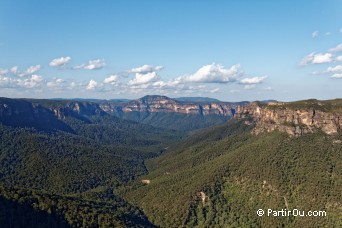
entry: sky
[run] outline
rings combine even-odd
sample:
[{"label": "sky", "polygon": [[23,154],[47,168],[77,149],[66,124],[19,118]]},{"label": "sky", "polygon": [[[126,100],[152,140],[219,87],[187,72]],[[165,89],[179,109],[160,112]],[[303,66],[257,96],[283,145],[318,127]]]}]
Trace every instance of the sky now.
[{"label": "sky", "polygon": [[144,0],[104,0],[100,1],[82,0],[0,0],[0,97],[53,98],[90,98],[107,99],[124,98],[133,99],[148,95],[165,95],[171,97],[192,97],[199,96],[216,98],[225,101],[260,100],[275,99],[281,101],[290,101],[306,99],[329,99],[342,98],[342,0],[290,0],[284,1],[256,0]]}]

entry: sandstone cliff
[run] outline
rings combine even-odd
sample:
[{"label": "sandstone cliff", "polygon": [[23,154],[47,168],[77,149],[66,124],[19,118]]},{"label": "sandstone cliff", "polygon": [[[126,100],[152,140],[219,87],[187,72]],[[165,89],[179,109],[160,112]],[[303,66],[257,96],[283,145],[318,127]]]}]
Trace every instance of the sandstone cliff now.
[{"label": "sandstone cliff", "polygon": [[[255,121],[256,125],[252,133],[258,134],[262,132],[270,132],[276,130],[282,131],[294,136],[298,136],[306,133],[313,132],[320,129],[327,134],[337,134],[342,128],[342,114],[338,111],[333,111],[340,109],[329,110],[325,107],[325,103],[317,101],[316,105],[311,105],[314,107],[309,107],[308,103],[304,103],[303,108],[299,107],[295,108],[289,103],[275,103],[275,102],[264,104],[258,102],[254,102],[243,107],[237,107],[236,114],[236,118],[245,118],[249,116]],[[326,110],[328,111],[321,111]]]},{"label": "sandstone cliff", "polygon": [[209,115],[230,116],[234,115],[236,105],[235,103],[217,102],[180,102],[169,98],[164,96],[145,96],[145,97],[135,100],[123,103],[119,103],[107,102],[100,105],[103,110],[110,113],[121,112],[127,113],[128,112],[148,112],[177,113],[186,114],[201,115],[205,116]]}]

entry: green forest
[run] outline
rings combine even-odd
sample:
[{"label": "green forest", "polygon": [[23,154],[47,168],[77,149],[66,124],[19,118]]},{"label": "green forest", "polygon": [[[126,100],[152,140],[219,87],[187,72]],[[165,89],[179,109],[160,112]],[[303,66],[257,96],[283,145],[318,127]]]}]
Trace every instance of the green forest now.
[{"label": "green forest", "polygon": [[[184,119],[180,116],[174,115],[164,122],[159,118],[160,126],[143,123],[125,120],[101,111],[97,103],[86,101],[16,100],[2,99],[13,111],[0,110],[0,223],[4,227],[272,227],[342,227],[342,132],[330,136],[319,130],[297,137],[292,137],[285,133],[276,131],[255,135],[250,132],[254,127],[252,116],[245,119],[234,118],[217,127],[209,120],[202,126],[207,128],[195,131],[191,126],[200,121],[200,117]],[[258,217],[255,211],[270,208],[275,209],[323,210],[327,212],[327,217]],[[280,108],[298,108],[302,104],[306,108],[319,103],[310,101],[287,104]],[[324,110],[340,110],[341,103],[325,102]],[[189,124],[186,128],[174,127],[185,119]],[[52,110],[61,110],[62,116],[58,119]],[[172,129],[161,127],[173,123]]]}]

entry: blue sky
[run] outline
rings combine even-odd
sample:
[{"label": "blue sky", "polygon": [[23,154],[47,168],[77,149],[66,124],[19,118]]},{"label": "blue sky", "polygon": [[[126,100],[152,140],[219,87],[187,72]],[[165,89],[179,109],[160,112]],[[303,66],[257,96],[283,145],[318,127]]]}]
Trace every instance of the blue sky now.
[{"label": "blue sky", "polygon": [[59,0],[33,1],[1,0],[0,5],[0,96],[13,97],[51,98],[56,97],[70,98],[74,97],[110,99],[115,98],[136,98],[149,94],[158,94],[172,97],[189,96],[206,96],[228,101],[273,99],[288,101],[312,98],[323,99],[342,98],[342,1],[336,0],[296,1],[255,1],[251,0],[233,1],[176,0],[116,1],[75,1]]}]

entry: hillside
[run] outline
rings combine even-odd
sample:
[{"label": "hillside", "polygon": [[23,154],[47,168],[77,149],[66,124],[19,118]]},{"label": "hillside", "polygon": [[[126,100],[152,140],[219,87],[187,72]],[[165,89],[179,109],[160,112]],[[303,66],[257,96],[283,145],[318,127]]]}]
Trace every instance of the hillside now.
[{"label": "hillside", "polygon": [[[222,126],[213,128],[197,134],[176,145],[169,147],[166,153],[147,162],[149,174],[140,178],[150,180],[150,185],[137,184],[130,190],[125,192],[125,196],[130,202],[139,206],[153,223],[162,227],[178,226],[199,227],[229,226],[238,227],[254,226],[277,227],[297,227],[301,226],[308,227],[341,227],[342,205],[342,197],[341,193],[342,185],[342,135],[340,131],[330,135],[318,128],[314,131],[301,134],[298,138],[274,128],[271,132],[263,131],[255,135],[255,130],[263,120],[254,116],[250,111],[248,115],[238,116]],[[327,217],[258,217],[255,212],[260,209],[280,209],[319,210],[327,211]],[[299,107],[303,109],[308,107]]]},{"label": "hillside", "polygon": [[[183,134],[129,121],[120,119],[103,111],[97,103],[85,101],[63,101],[14,99],[0,98],[0,186],[6,187],[0,194],[1,199],[11,210],[14,216],[22,211],[42,220],[42,228],[48,224],[65,224],[58,219],[66,220],[72,227],[88,224],[92,226],[107,224],[129,227],[134,223],[150,224],[144,215],[116,196],[104,197],[109,190],[100,193],[98,197],[84,198],[82,194],[106,186],[104,189],[110,189],[111,195],[113,190],[128,183],[147,171],[143,160],[157,156],[171,143],[181,138]],[[14,220],[2,213],[0,219],[1,224],[20,224],[25,223],[29,226],[41,226],[35,221],[30,222],[24,217]],[[81,215],[77,208],[84,208],[84,214]],[[116,211],[115,206],[119,203],[121,209]],[[72,199],[64,197],[74,195]],[[37,208],[30,212],[31,207]],[[45,215],[44,211],[52,215]]]},{"label": "hillside", "polygon": [[[26,224],[33,227],[40,225],[31,217],[39,218],[41,225],[82,227],[88,226],[149,227],[247,227],[283,227],[314,226],[341,227],[342,205],[342,134],[338,101],[301,101],[293,103],[275,102],[264,103],[258,102],[232,106],[216,106],[199,114],[170,112],[174,106],[198,113],[198,107],[206,107],[199,103],[178,107],[179,103],[165,97],[147,96],[124,107],[136,109],[152,118],[161,121],[162,114],[169,125],[190,122],[188,127],[192,132],[169,130],[119,118],[101,106],[106,103],[89,101],[17,99],[0,98],[0,201],[16,216],[21,213],[26,214],[15,221],[5,213],[0,213],[0,222],[4,224]],[[327,212],[327,217],[258,217],[255,212],[259,209],[323,210]],[[210,128],[194,131],[196,124],[194,116],[203,118]],[[218,127],[218,122],[211,122],[212,116],[230,118]],[[229,117],[234,111],[234,118]]]}]

